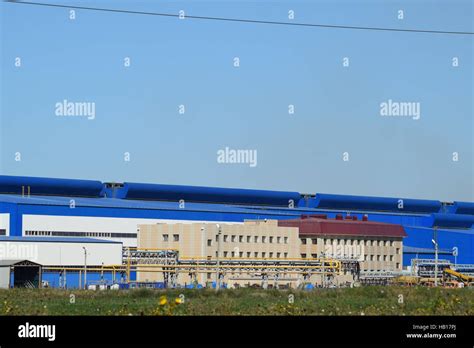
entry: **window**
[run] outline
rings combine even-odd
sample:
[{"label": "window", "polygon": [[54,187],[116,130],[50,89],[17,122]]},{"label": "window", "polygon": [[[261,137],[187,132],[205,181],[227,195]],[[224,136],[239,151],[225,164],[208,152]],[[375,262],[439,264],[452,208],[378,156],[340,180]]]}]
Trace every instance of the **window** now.
[{"label": "window", "polygon": [[384,255],[383,258],[384,261],[387,261],[387,255]]},{"label": "window", "polygon": [[223,254],[225,258],[226,257],[228,256],[228,252],[226,251],[225,250]]},{"label": "window", "polygon": [[257,258],[258,256],[258,252],[254,252],[254,257]]},{"label": "window", "polygon": [[317,244],[317,239],[315,238],[312,239],[312,244],[315,245]]},{"label": "window", "polygon": [[224,235],[223,241],[226,242],[227,242],[228,238],[228,235]]},{"label": "window", "polygon": [[271,235],[269,238],[269,243],[273,243],[273,238]]},{"label": "window", "polygon": [[398,248],[396,248],[396,254],[399,254],[400,253],[400,249]]},{"label": "window", "polygon": [[393,255],[390,255],[390,261],[393,261]]},{"label": "window", "polygon": [[281,257],[281,253],[279,252],[277,252],[277,258],[280,258]]},{"label": "window", "polygon": [[216,235],[216,242],[220,241],[219,240],[219,235]]},{"label": "window", "polygon": [[235,242],[236,241],[236,237],[237,236],[233,235],[231,237],[231,242]]},{"label": "window", "polygon": [[266,243],[266,236],[262,236],[262,243]]},{"label": "window", "polygon": [[207,242],[207,246],[212,246],[212,239],[208,239]]},{"label": "window", "polygon": [[370,255],[370,261],[373,261],[374,259],[374,255]]},{"label": "window", "polygon": [[243,252],[239,252],[239,257],[243,258],[241,257],[243,257]]},{"label": "window", "polygon": [[314,253],[312,254],[311,255],[312,258],[317,258],[317,254]]},{"label": "window", "polygon": [[277,237],[277,243],[280,244],[281,242],[281,237]]},{"label": "window", "polygon": [[273,252],[270,252],[269,255],[270,258],[273,258]]},{"label": "window", "polygon": [[301,243],[304,245],[308,244],[306,243],[306,241],[307,243],[306,238],[301,238]]},{"label": "window", "polygon": [[379,240],[378,242],[378,246],[382,246],[382,244],[383,242]]},{"label": "window", "polygon": [[235,257],[235,253],[233,250],[231,253],[231,257]]},{"label": "window", "polygon": [[242,243],[243,241],[243,237],[241,234],[239,237],[239,242]]},{"label": "window", "polygon": [[400,264],[398,263],[396,263],[396,267],[397,269],[400,268]]},{"label": "window", "polygon": [[251,256],[251,252],[247,252],[247,258],[250,258]]},{"label": "window", "polygon": [[258,243],[258,236],[254,236],[254,242],[257,243]]},{"label": "window", "polygon": [[207,278],[208,280],[211,279],[212,275],[211,273],[207,273]]},{"label": "window", "polygon": [[284,258],[287,258],[288,257],[288,253],[286,251],[284,254]]},{"label": "window", "polygon": [[173,236],[173,240],[174,242],[178,242],[179,240],[179,234],[174,234]]},{"label": "window", "polygon": [[163,234],[163,241],[166,242],[167,242],[169,237],[168,234]]},{"label": "window", "polygon": [[265,258],[266,256],[266,252],[262,252],[262,258]]},{"label": "window", "polygon": [[284,244],[287,244],[288,242],[288,237],[284,237]]},{"label": "window", "polygon": [[393,241],[390,241],[390,246],[393,247]]},{"label": "window", "polygon": [[377,261],[380,261],[380,255],[377,255]]},{"label": "window", "polygon": [[247,236],[247,243],[250,243],[251,241],[251,236]]},{"label": "window", "polygon": [[301,256],[301,258],[306,258],[306,254],[304,253],[302,253]]}]

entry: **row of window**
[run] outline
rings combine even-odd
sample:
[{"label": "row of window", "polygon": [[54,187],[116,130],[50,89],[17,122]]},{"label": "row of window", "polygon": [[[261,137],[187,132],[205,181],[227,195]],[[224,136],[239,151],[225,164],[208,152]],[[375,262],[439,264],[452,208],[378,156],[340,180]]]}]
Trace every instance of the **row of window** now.
[{"label": "row of window", "polygon": [[[237,242],[242,243],[255,243],[284,244],[288,244],[288,237],[274,236],[253,236],[247,235],[249,236],[238,235],[240,236],[234,235],[223,235],[223,242],[229,242],[233,243]],[[216,242],[218,241],[218,237],[216,234]],[[209,240],[208,243],[209,246]]]},{"label": "row of window", "polygon": [[[243,242],[251,243],[253,239],[253,243],[265,243],[274,244],[272,243],[281,244],[288,244],[288,237],[260,236],[248,236],[238,235],[240,236],[234,235],[223,235],[223,242],[227,242],[236,243],[234,242],[245,243]],[[166,234],[162,234],[162,241],[166,242],[170,241],[170,235]],[[172,234],[172,242],[178,242],[180,238],[179,234]],[[214,245],[212,239],[207,239],[207,245],[210,246]],[[218,240],[219,235],[216,235],[216,243]]]},{"label": "row of window", "polygon": [[[392,247],[395,243],[391,240],[363,240],[359,239],[355,240],[351,239],[330,239],[324,238],[323,241],[324,245],[331,245],[335,243],[339,245],[353,245],[376,246],[384,246],[388,247],[388,246]],[[301,238],[301,243],[305,245],[310,242],[313,244],[317,244],[317,239],[313,238]]]},{"label": "row of window", "polygon": [[[174,242],[179,242],[179,234],[173,234],[172,237]],[[169,240],[169,236],[168,234],[164,234],[162,235],[163,239],[163,242],[168,242]]]},{"label": "row of window", "polygon": [[[382,261],[382,260],[386,262],[387,261],[393,262],[394,258],[394,256],[392,255],[364,255],[364,261]],[[307,258],[308,256],[309,255],[305,253],[301,253],[301,258]],[[313,258],[317,258],[319,256],[315,253],[314,253],[309,257]]]},{"label": "row of window", "polygon": [[27,230],[29,231],[25,231],[25,235],[30,236],[55,236],[78,237],[92,237],[125,238],[137,238],[137,233],[123,233],[101,232],[77,232],[55,231],[33,231]]},{"label": "row of window", "polygon": [[[224,251],[223,250],[222,255],[225,258],[238,258],[236,257],[243,258],[271,258],[269,259],[276,258],[288,258],[288,252],[242,252],[230,251],[232,252]],[[218,256],[218,252],[216,250],[215,254],[216,258]],[[208,259],[212,258],[208,255]]]},{"label": "row of window", "polygon": [[[371,272],[383,272],[388,270],[385,269],[379,269],[373,270],[375,269],[370,269],[366,271]],[[400,267],[400,263],[396,263],[395,269],[399,269]]]},{"label": "row of window", "polygon": [[376,255],[376,258],[375,255],[364,255],[364,261],[382,261],[382,260],[386,262],[386,261],[390,261],[393,262],[393,255]]}]

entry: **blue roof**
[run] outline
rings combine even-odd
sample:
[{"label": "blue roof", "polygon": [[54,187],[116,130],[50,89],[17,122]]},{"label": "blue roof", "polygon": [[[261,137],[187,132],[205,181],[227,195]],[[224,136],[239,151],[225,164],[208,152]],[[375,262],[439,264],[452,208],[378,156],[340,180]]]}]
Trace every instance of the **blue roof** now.
[{"label": "blue roof", "polygon": [[103,185],[100,181],[86,180],[62,179],[14,176],[6,176],[0,175],[0,193],[15,194],[19,195],[23,194],[38,195],[76,196],[95,197],[101,196],[103,191]]},{"label": "blue roof", "polygon": [[[318,208],[327,208],[347,210],[374,210],[379,211],[402,212],[427,213],[437,212],[441,210],[441,201],[431,200],[410,199],[402,198],[374,197],[328,194],[317,193],[315,200],[315,206]],[[399,207],[399,201],[402,201],[404,207]]]},{"label": "blue roof", "polygon": [[452,212],[456,214],[465,214],[474,215],[474,203],[470,202],[463,202],[455,201],[452,207]]},{"label": "blue roof", "polygon": [[[129,200],[112,198],[95,198],[73,197],[47,196],[37,196],[25,197],[14,195],[8,195],[0,194],[0,202],[9,203],[33,205],[66,206],[70,206],[71,200],[74,200],[75,206],[80,207],[112,208],[139,209],[174,210],[179,209],[179,202]],[[183,210],[190,211],[208,211],[223,212],[246,213],[253,212],[246,207],[221,204],[217,204],[186,202]],[[256,213],[262,213],[262,211],[256,211]]]},{"label": "blue roof", "polygon": [[124,183],[123,187],[118,190],[116,197],[119,198],[145,200],[174,201],[178,202],[180,200],[198,202],[202,202],[228,204],[250,204],[259,205],[288,206],[290,200],[296,204],[302,196],[297,192],[259,190],[227,188],[208,187],[177,185],[150,184],[136,183]]},{"label": "blue roof", "polygon": [[[299,211],[336,211],[383,213],[408,215],[413,214],[423,215],[441,212],[442,202],[435,200],[407,199],[384,197],[373,197],[329,194],[303,195],[297,192],[241,189],[175,185],[168,185],[133,183],[125,183],[121,186],[109,186],[98,181],[6,176],[0,176],[0,203],[28,204],[34,205],[67,206],[72,198],[77,206],[83,207],[141,209],[176,210],[179,201],[184,200],[187,211],[203,212],[273,214],[294,216]],[[453,202],[442,215],[462,215],[463,212],[467,213],[474,212],[474,203],[462,202]],[[30,189],[30,197],[23,197],[22,193],[28,185]],[[462,217],[463,222],[452,227],[464,227],[469,223]],[[294,208],[289,208],[289,201],[294,201]],[[399,207],[399,200],[403,200],[403,207]]]},{"label": "blue roof", "polygon": [[31,237],[9,236],[0,236],[0,241],[13,242],[51,242],[74,243],[100,243],[111,244],[109,243],[118,244],[122,244],[122,242],[116,241],[106,240],[91,238],[64,237]]},{"label": "blue roof", "polygon": [[431,214],[427,221],[427,225],[430,227],[435,227],[456,228],[463,228],[470,229],[474,224],[474,215],[454,214],[443,214],[439,213],[437,214]]}]

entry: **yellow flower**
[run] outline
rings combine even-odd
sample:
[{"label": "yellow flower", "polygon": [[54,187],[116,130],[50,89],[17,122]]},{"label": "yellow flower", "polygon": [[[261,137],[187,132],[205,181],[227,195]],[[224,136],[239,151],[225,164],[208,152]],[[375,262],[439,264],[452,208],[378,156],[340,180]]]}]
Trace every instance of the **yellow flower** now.
[{"label": "yellow flower", "polygon": [[166,304],[167,304],[168,301],[167,300],[166,296],[161,296],[159,302],[160,305],[162,306]]},{"label": "yellow flower", "polygon": [[182,304],[184,301],[181,299],[183,298],[179,298],[179,297],[175,299],[175,303],[178,304]]}]

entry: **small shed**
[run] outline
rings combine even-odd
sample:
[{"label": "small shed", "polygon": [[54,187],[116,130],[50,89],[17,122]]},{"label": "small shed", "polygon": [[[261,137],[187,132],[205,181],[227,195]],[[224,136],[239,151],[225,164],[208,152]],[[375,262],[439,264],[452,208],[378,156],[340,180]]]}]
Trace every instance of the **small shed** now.
[{"label": "small shed", "polygon": [[37,288],[41,287],[42,279],[42,267],[40,264],[27,260],[20,260],[0,260],[0,288],[10,288],[13,281],[13,287],[20,287]]}]

